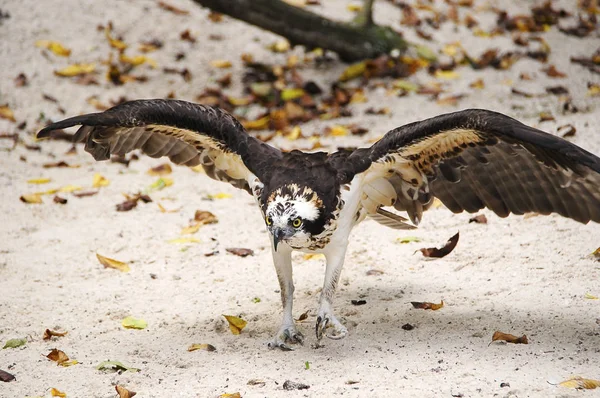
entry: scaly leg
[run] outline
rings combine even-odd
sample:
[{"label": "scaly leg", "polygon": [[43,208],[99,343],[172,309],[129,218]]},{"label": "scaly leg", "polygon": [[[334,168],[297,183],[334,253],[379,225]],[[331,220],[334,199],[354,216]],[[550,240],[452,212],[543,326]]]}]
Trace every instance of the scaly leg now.
[{"label": "scaly leg", "polygon": [[[335,244],[335,247],[325,252],[326,262],[326,269],[323,289],[320,297],[319,306],[315,330],[317,339],[320,341],[324,335],[332,339],[340,339],[345,338],[348,332],[345,326],[341,324],[334,315],[332,307],[333,297],[335,293],[344,261],[347,244],[347,241],[342,244]],[[325,333],[326,329],[330,324],[333,328],[333,332],[329,334]]]},{"label": "scaly leg", "polygon": [[283,311],[283,320],[280,328],[272,341],[268,345],[270,349],[279,348],[286,351],[294,349],[286,343],[298,343],[302,344],[304,340],[304,336],[298,331],[295,325],[292,313],[294,288],[293,281],[292,271],[291,252],[290,248],[280,244],[276,252],[272,246],[272,251],[273,259],[279,281]]}]

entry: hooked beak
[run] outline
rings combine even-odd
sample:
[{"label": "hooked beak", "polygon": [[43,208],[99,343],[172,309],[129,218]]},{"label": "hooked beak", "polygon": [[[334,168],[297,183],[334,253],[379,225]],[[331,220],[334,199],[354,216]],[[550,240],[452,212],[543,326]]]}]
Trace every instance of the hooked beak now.
[{"label": "hooked beak", "polygon": [[290,232],[285,229],[279,228],[274,228],[272,233],[273,235],[273,240],[274,250],[277,251],[278,244],[282,241],[286,239],[290,236],[292,236],[288,233]]}]

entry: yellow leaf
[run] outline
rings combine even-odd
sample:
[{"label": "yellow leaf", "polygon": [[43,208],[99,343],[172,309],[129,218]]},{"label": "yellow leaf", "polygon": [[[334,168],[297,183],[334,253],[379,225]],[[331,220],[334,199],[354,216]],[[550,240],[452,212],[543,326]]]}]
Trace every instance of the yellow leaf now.
[{"label": "yellow leaf", "polygon": [[565,387],[569,388],[582,389],[594,389],[600,387],[600,380],[586,379],[577,376],[559,383],[559,385]]},{"label": "yellow leaf", "polygon": [[121,51],[126,49],[127,48],[127,44],[120,40],[112,37],[111,32],[110,26],[107,26],[105,30],[105,35],[111,47]]},{"label": "yellow leaf", "polygon": [[57,397],[66,398],[67,396],[67,394],[58,390],[55,388],[51,388],[50,392],[53,397]]},{"label": "yellow leaf", "polygon": [[338,79],[339,81],[343,82],[354,79],[358,77],[363,75],[366,70],[366,62],[362,61],[351,65],[346,68],[342,73]]},{"label": "yellow leaf", "polygon": [[170,174],[172,173],[172,169],[170,165],[171,164],[165,163],[158,166],[152,168],[147,171],[147,174],[154,176],[161,176],[165,175]]},{"label": "yellow leaf", "polygon": [[462,47],[460,42],[456,42],[445,45],[442,50],[444,54],[452,57],[456,55],[461,51],[462,51]]},{"label": "yellow leaf", "polygon": [[27,180],[27,183],[32,184],[45,184],[51,182],[51,179],[49,178],[37,178],[35,179],[31,179]]},{"label": "yellow leaf", "polygon": [[133,391],[130,391],[123,387],[119,385],[117,385],[116,384],[115,389],[119,396],[119,398],[131,398],[138,394],[137,393]]},{"label": "yellow leaf", "polygon": [[290,132],[285,136],[287,139],[292,141],[296,140],[301,137],[301,128],[298,126],[294,126]]},{"label": "yellow leaf", "polygon": [[284,39],[276,42],[272,44],[268,47],[271,51],[279,53],[283,53],[289,51],[291,47],[289,41],[288,41]]},{"label": "yellow leaf", "polygon": [[457,72],[453,71],[449,71],[437,70],[435,73],[435,77],[438,78],[449,80],[451,80],[459,78],[460,76]]},{"label": "yellow leaf", "polygon": [[236,393],[225,393],[220,395],[219,398],[241,398],[241,394],[238,392],[234,392]]},{"label": "yellow leaf", "polygon": [[248,130],[263,130],[268,128],[270,119],[270,115],[267,115],[263,117],[252,121],[245,121],[242,123],[244,127]]},{"label": "yellow leaf", "polygon": [[479,89],[483,89],[485,86],[483,79],[479,78],[468,85],[472,88]]},{"label": "yellow leaf", "polygon": [[235,335],[239,335],[240,333],[244,328],[247,324],[247,321],[235,316],[225,315],[223,315],[226,319],[229,325],[231,332]]},{"label": "yellow leaf", "polygon": [[[70,193],[76,191],[78,191],[84,189],[80,186],[72,185],[66,185],[66,186],[59,188],[58,191],[64,193]],[[50,191],[47,191],[51,194],[55,192],[50,193]]]},{"label": "yellow leaf", "polygon": [[38,192],[34,194],[26,194],[21,196],[20,199],[22,202],[30,204],[39,204],[43,203],[41,196]]},{"label": "yellow leaf", "polygon": [[443,308],[444,304],[443,299],[439,304],[428,302],[411,302],[414,308],[418,309],[433,310],[435,311],[440,309]]},{"label": "yellow leaf", "polygon": [[36,47],[45,48],[51,51],[55,54],[59,56],[64,56],[66,57],[70,55],[71,51],[70,49],[66,48],[60,43],[56,41],[43,40],[39,40],[35,42]]},{"label": "yellow leaf", "polygon": [[324,254],[320,253],[307,253],[303,255],[303,259],[305,260],[320,259],[324,258]]},{"label": "yellow leaf", "polygon": [[368,102],[367,101],[367,98],[362,90],[358,90],[352,94],[350,101],[351,104]]},{"label": "yellow leaf", "polygon": [[226,60],[214,60],[210,62],[211,66],[215,67],[216,68],[228,68],[232,67],[232,63],[230,61]]},{"label": "yellow leaf", "polygon": [[587,95],[590,96],[600,96],[600,84],[588,83],[588,88]]},{"label": "yellow leaf", "polygon": [[349,130],[345,126],[339,125],[335,125],[328,128],[329,134],[333,136],[345,136],[349,135]]},{"label": "yellow leaf", "polygon": [[206,196],[210,199],[225,199],[230,198],[234,195],[227,193],[219,193],[215,194],[209,194]]},{"label": "yellow leaf", "polygon": [[75,365],[77,365],[79,362],[76,360],[71,360],[67,361],[59,363],[60,366],[65,367],[69,367]]},{"label": "yellow leaf", "polygon": [[174,244],[181,244],[194,243],[198,243],[202,242],[198,239],[193,237],[185,237],[183,238],[179,238],[168,240],[167,243]]},{"label": "yellow leaf", "polygon": [[122,320],[122,325],[124,328],[131,329],[137,329],[139,330],[144,329],[147,327],[147,323],[145,320],[132,317],[133,316],[128,316]]},{"label": "yellow leaf", "polygon": [[287,89],[282,90],[281,94],[281,98],[284,102],[285,101],[293,100],[300,97],[304,95],[304,90],[300,88],[289,88]]},{"label": "yellow leaf", "polygon": [[396,242],[403,244],[414,242],[420,242],[421,240],[421,238],[413,236],[408,236],[404,237],[400,237],[396,239]]},{"label": "yellow leaf", "polygon": [[173,180],[169,178],[163,177],[161,177],[148,187],[152,190],[161,190],[172,185],[173,185]]},{"label": "yellow leaf", "polygon": [[9,105],[4,105],[0,106],[0,118],[8,119],[9,120],[13,122],[17,121],[16,120],[14,117],[14,112],[7,106]]},{"label": "yellow leaf", "polygon": [[198,223],[196,224],[185,227],[181,230],[180,234],[184,235],[185,234],[193,234],[197,232],[201,226],[203,224]]},{"label": "yellow leaf", "polygon": [[188,346],[187,351],[192,352],[197,350],[216,351],[216,349],[213,345],[209,344],[193,344],[189,347]]},{"label": "yellow leaf", "polygon": [[[69,357],[63,351],[56,349],[52,349],[49,354],[45,356],[52,361],[56,362],[59,366],[66,362],[69,361]],[[71,365],[66,365],[69,366]]]},{"label": "yellow leaf", "polygon": [[585,293],[584,298],[587,299],[593,300],[597,300],[600,298],[589,293]]},{"label": "yellow leaf", "polygon": [[351,3],[352,4],[348,4],[346,8],[347,8],[348,11],[354,12],[356,13],[361,11],[363,7],[359,4]]},{"label": "yellow leaf", "polygon": [[161,203],[157,203],[159,210],[163,213],[174,213],[179,211],[180,209],[181,208],[169,210],[164,207]]},{"label": "yellow leaf", "polygon": [[110,181],[97,172],[93,177],[93,181],[92,185],[95,189],[96,188],[107,186],[110,184]]},{"label": "yellow leaf", "polygon": [[593,252],[592,251],[592,256],[596,257],[596,258],[600,259],[600,247],[598,248]]},{"label": "yellow leaf", "polygon": [[234,106],[244,106],[248,105],[252,102],[252,98],[250,97],[234,97],[228,96],[227,99],[230,104]]},{"label": "yellow leaf", "polygon": [[97,258],[102,265],[106,268],[111,268],[116,269],[122,272],[129,272],[130,268],[128,264],[120,261],[105,257],[97,253],[96,254]]},{"label": "yellow leaf", "polygon": [[138,66],[147,63],[153,68],[156,68],[157,64],[156,61],[155,61],[148,57],[142,55],[138,55],[133,57],[126,56],[125,54],[120,54],[119,59],[120,62],[134,66]]},{"label": "yellow leaf", "polygon": [[73,64],[54,72],[56,76],[69,77],[76,76],[80,75],[94,72],[95,68],[95,63],[89,63],[87,64]]}]

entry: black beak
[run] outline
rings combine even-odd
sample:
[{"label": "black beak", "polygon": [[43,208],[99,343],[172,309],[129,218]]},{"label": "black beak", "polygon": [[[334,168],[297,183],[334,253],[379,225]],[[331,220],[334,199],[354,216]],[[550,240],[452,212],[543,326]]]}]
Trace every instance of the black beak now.
[{"label": "black beak", "polygon": [[283,229],[279,228],[275,228],[273,231],[273,238],[274,250],[277,251],[277,248],[280,241],[284,239],[285,233]]}]

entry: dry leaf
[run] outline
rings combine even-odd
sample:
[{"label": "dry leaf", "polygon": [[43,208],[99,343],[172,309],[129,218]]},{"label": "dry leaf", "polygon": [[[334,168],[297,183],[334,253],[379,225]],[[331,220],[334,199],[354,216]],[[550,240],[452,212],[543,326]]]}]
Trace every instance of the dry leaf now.
[{"label": "dry leaf", "polygon": [[171,164],[165,163],[158,166],[152,168],[147,171],[147,174],[154,176],[161,176],[169,174],[173,173],[172,172]]},{"label": "dry leaf", "polygon": [[327,127],[325,130],[326,133],[333,136],[346,136],[350,134],[350,132],[348,128],[344,126],[340,125],[333,125],[335,126]]},{"label": "dry leaf", "polygon": [[51,388],[50,393],[53,397],[67,398],[67,394],[58,390],[55,388]]},{"label": "dry leaf", "polygon": [[508,342],[506,343],[523,344],[528,344],[528,340],[526,336],[527,335],[524,335],[520,337],[515,336],[511,334],[507,334],[502,332],[497,331],[493,334],[492,341],[492,342],[502,340]]},{"label": "dry leaf", "polygon": [[274,52],[279,53],[283,53],[289,51],[291,47],[289,41],[285,39],[282,39],[268,46],[269,49]]},{"label": "dry leaf", "polygon": [[124,328],[131,329],[136,329],[141,330],[146,328],[147,327],[147,323],[145,320],[132,317],[133,316],[128,316],[122,320],[122,325]]},{"label": "dry leaf", "polygon": [[479,214],[469,219],[469,223],[475,222],[476,223],[483,224],[487,224],[488,221],[486,216],[483,214]]},{"label": "dry leaf", "polygon": [[592,251],[592,256],[600,260],[600,247],[598,247],[593,253]]},{"label": "dry leaf", "polygon": [[40,194],[24,194],[19,198],[22,202],[32,204],[41,204],[43,203],[42,198]]},{"label": "dry leaf", "polygon": [[97,258],[102,265],[106,268],[111,268],[116,269],[122,272],[129,272],[130,268],[128,264],[126,263],[109,258],[103,256],[97,253],[96,254]]},{"label": "dry leaf", "polygon": [[225,315],[223,315],[226,319],[229,325],[231,332],[235,335],[239,335],[240,333],[244,328],[247,324],[247,321],[235,316]]},{"label": "dry leaf", "polygon": [[241,398],[241,394],[238,392],[234,392],[236,393],[225,393],[220,395],[219,398]]},{"label": "dry leaf", "polygon": [[584,298],[587,299],[592,300],[596,300],[600,299],[600,298],[589,293],[585,293]]},{"label": "dry leaf", "polygon": [[119,398],[130,398],[134,397],[137,393],[136,392],[130,391],[123,387],[118,385],[116,385],[115,388],[116,392],[119,394]]},{"label": "dry leaf", "polygon": [[92,185],[95,188],[104,187],[109,185],[110,181],[98,173],[94,173]]},{"label": "dry leaf", "polygon": [[202,242],[198,239],[193,237],[185,237],[183,238],[179,238],[168,240],[167,243],[174,244],[179,244],[196,243],[200,243]]},{"label": "dry leaf", "polygon": [[14,112],[10,109],[8,105],[3,105],[1,106],[0,107],[0,118],[7,119],[13,122],[16,122],[16,119],[14,117]]},{"label": "dry leaf", "polygon": [[216,351],[216,349],[213,345],[209,344],[193,344],[189,347],[186,349],[190,352],[192,352],[198,350],[205,350],[211,352]]},{"label": "dry leaf", "polygon": [[87,74],[91,73],[95,71],[95,63],[90,63],[86,64],[73,64],[54,72],[55,75],[63,77],[70,77]]},{"label": "dry leaf", "polygon": [[289,88],[291,89],[286,89],[282,90],[281,95],[281,99],[284,101],[288,101],[296,99],[302,97],[305,93],[303,89],[299,88]]},{"label": "dry leaf", "polygon": [[178,212],[181,208],[174,209],[170,210],[166,209],[161,203],[157,203],[157,205],[159,209],[162,213],[174,213]]},{"label": "dry leaf", "polygon": [[310,310],[307,310],[298,317],[297,321],[301,322],[302,321],[306,320],[308,317]]},{"label": "dry leaf", "polygon": [[51,182],[51,179],[49,178],[37,178],[35,179],[31,179],[27,180],[27,183],[32,184],[45,184]]},{"label": "dry leaf", "polygon": [[57,362],[58,365],[60,365],[68,361],[69,361],[69,357],[62,351],[57,349],[52,349],[51,351],[46,357],[52,361]]},{"label": "dry leaf", "polygon": [[594,389],[600,387],[600,380],[587,379],[577,376],[559,383],[559,385],[564,387],[578,389]]},{"label": "dry leaf", "polygon": [[104,361],[99,364],[96,367],[97,370],[106,371],[106,370],[121,371],[138,372],[139,370],[140,369],[125,366],[125,365],[118,361]]},{"label": "dry leaf", "polygon": [[235,255],[242,257],[246,257],[250,255],[254,255],[254,254],[253,250],[245,248],[226,248],[226,251]]},{"label": "dry leaf", "polygon": [[444,257],[452,252],[456,246],[459,239],[459,232],[449,239],[443,247],[439,248],[423,248],[419,249],[425,257],[436,258],[440,258]]},{"label": "dry leaf", "polygon": [[163,1],[159,1],[158,3],[159,7],[160,7],[168,11],[178,15],[187,15],[190,13],[186,10],[185,10],[178,8]]},{"label": "dry leaf", "polygon": [[319,259],[323,259],[325,258],[324,254],[320,253],[307,253],[303,255],[303,259],[306,261],[307,260]]},{"label": "dry leaf", "polygon": [[16,379],[15,376],[7,372],[0,369],[0,381],[5,382],[10,382]]},{"label": "dry leaf", "polygon": [[194,216],[194,221],[195,221],[202,224],[213,224],[218,222],[218,220],[216,216],[212,213],[208,211],[198,210],[196,210]]},{"label": "dry leaf", "polygon": [[436,70],[435,75],[436,79],[437,78],[448,80],[453,80],[458,78],[461,76],[456,72],[451,70],[447,71],[441,70]]},{"label": "dry leaf", "polygon": [[413,236],[407,236],[405,237],[400,237],[396,239],[396,242],[402,244],[410,243],[415,242],[420,242],[421,240],[421,238]]},{"label": "dry leaf", "polygon": [[565,73],[558,71],[554,65],[551,65],[546,68],[543,68],[542,71],[546,73],[547,76],[554,78],[564,78],[568,76]]},{"label": "dry leaf", "polygon": [[70,49],[66,48],[60,43],[56,41],[43,40],[39,40],[35,42],[35,46],[41,48],[45,48],[49,50],[55,54],[55,55],[68,57],[71,53]]},{"label": "dry leaf", "polygon": [[217,68],[228,68],[232,67],[232,65],[231,61],[225,60],[212,60],[210,63],[211,66]]},{"label": "dry leaf", "polygon": [[417,309],[432,310],[437,310],[441,309],[444,305],[443,299],[439,304],[437,304],[429,302],[411,302],[412,306]]},{"label": "dry leaf", "polygon": [[50,340],[53,336],[57,337],[61,337],[65,336],[68,332],[58,332],[48,329],[46,329],[43,335],[43,340]]},{"label": "dry leaf", "polygon": [[150,185],[149,189],[152,190],[161,190],[174,184],[174,180],[166,177],[161,177],[156,181],[152,184]]},{"label": "dry leaf", "polygon": [[469,84],[469,87],[476,89],[481,89],[485,88],[485,84],[483,80],[482,78],[478,79]]},{"label": "dry leaf", "polygon": [[197,232],[202,225],[203,224],[197,223],[196,224],[185,227],[180,231],[180,234],[184,235],[187,234],[193,234]]},{"label": "dry leaf", "polygon": [[136,207],[137,205],[138,200],[136,199],[129,199],[125,201],[116,205],[116,210],[120,212],[129,211]]},{"label": "dry leaf", "polygon": [[234,195],[227,193],[219,193],[215,194],[208,194],[207,197],[209,199],[225,199],[230,198]]},{"label": "dry leaf", "polygon": [[564,138],[571,137],[575,135],[576,133],[576,128],[571,124],[567,124],[558,127],[557,132],[559,134]]},{"label": "dry leaf", "polygon": [[346,68],[342,73],[338,79],[341,82],[343,82],[354,79],[361,76],[365,73],[367,66],[366,62],[362,61],[351,65]]},{"label": "dry leaf", "polygon": [[22,346],[26,344],[27,342],[28,341],[24,338],[18,338],[14,339],[9,339],[5,344],[3,347],[3,349],[10,348],[17,348]]}]

